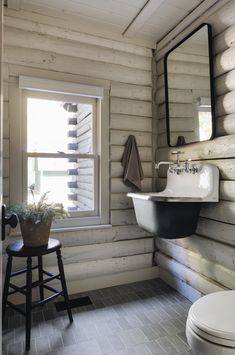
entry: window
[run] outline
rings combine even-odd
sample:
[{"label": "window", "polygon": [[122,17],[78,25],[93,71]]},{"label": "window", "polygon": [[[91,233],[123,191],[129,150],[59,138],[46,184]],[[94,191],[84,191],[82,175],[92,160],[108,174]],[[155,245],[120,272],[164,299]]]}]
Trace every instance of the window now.
[{"label": "window", "polygon": [[[34,189],[34,195],[38,198],[44,193],[49,191],[48,200],[58,203],[63,203],[69,214],[69,219],[56,221],[54,228],[71,228],[88,225],[108,224],[108,203],[107,188],[101,182],[108,182],[107,154],[107,147],[100,144],[106,140],[103,131],[103,139],[101,130],[105,122],[102,122],[102,99],[97,94],[100,88],[59,82],[23,77],[20,81],[20,94],[22,106],[22,114],[19,118],[19,126],[21,133],[17,149],[17,142],[12,145],[17,155],[21,155],[20,159],[22,163],[20,169],[22,175],[19,180],[21,181],[21,195],[11,197],[11,203],[22,201],[32,201],[32,195],[30,190]],[[17,128],[14,128],[15,134],[17,134]]]},{"label": "window", "polygon": [[211,107],[211,101],[210,97],[198,97],[197,100],[198,121],[199,129],[199,137],[200,141],[203,141],[209,139],[211,135],[212,129]]}]

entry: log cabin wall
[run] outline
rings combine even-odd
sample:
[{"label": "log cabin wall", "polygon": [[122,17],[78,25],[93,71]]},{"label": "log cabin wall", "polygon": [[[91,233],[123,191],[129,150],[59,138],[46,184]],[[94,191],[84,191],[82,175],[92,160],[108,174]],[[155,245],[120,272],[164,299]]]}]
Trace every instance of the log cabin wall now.
[{"label": "log cabin wall", "polygon": [[[5,15],[4,111],[4,201],[9,206],[10,200],[9,181],[15,172],[9,169],[10,154],[9,143],[11,136],[8,118],[8,105],[12,87],[17,84],[19,74],[37,77],[92,85],[102,85],[109,97],[110,151],[109,159],[110,175],[110,226],[105,228],[83,228],[77,231],[56,233],[52,233],[53,237],[61,240],[63,247],[62,253],[64,257],[65,270],[70,293],[152,278],[158,276],[158,269],[153,263],[154,242],[151,235],[137,227],[131,200],[125,196],[130,189],[125,186],[122,181],[123,169],[120,162],[124,150],[124,146],[129,134],[135,134],[144,170],[143,190],[152,190],[152,50],[143,46],[92,36],[77,32],[75,28],[64,28],[62,23],[54,18],[21,11],[6,10]],[[55,258],[48,257],[47,263],[50,269],[54,270],[56,263]],[[15,237],[8,237],[5,244],[9,243]],[[20,268],[20,262],[15,266]]]},{"label": "log cabin wall", "polygon": [[[204,22],[211,24],[213,33],[214,67],[214,81],[216,100],[216,137],[212,140],[205,142],[188,145],[183,147],[185,159],[191,158],[196,161],[208,162],[217,166],[220,171],[220,203],[208,203],[202,208],[198,227],[195,235],[183,239],[173,240],[156,239],[157,250],[154,258],[160,269],[160,276],[166,281],[185,295],[190,299],[194,300],[205,294],[216,291],[235,288],[235,45],[235,1],[230,1],[209,17],[205,17],[186,30],[185,35],[189,33],[200,24]],[[158,134],[165,134],[165,118],[162,114],[164,99],[163,91],[164,87],[163,76],[163,56],[171,47],[179,41],[175,37],[174,44],[168,43],[157,51],[155,55],[157,68],[156,77],[156,88],[155,97],[158,115]],[[162,139],[158,141],[158,161],[170,159],[171,150]],[[156,185],[159,190],[164,187],[166,179],[166,170],[161,170],[156,180]],[[200,79],[200,73],[197,78]]]}]

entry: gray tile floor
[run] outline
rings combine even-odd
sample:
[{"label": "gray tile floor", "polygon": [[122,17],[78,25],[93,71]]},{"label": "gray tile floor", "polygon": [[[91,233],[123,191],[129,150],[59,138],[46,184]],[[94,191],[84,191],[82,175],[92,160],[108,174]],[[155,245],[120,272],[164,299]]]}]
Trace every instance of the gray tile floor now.
[{"label": "gray tile floor", "polygon": [[[92,299],[93,305],[73,309],[74,324],[69,325],[66,312],[56,312],[53,302],[49,303],[42,308],[34,309],[31,342],[31,350],[26,354],[75,355],[161,355],[192,354],[186,343],[185,332],[185,324],[190,302],[159,279],[147,281],[98,290],[86,293]],[[9,309],[3,329],[3,355],[24,355],[24,318]]]}]

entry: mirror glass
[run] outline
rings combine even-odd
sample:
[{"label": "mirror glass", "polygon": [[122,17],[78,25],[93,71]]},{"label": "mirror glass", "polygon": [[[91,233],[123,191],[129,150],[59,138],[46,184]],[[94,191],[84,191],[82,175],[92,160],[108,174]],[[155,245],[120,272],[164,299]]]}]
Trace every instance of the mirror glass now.
[{"label": "mirror glass", "polygon": [[211,38],[211,29],[209,25],[203,24],[167,53],[164,59],[165,69],[166,108],[167,130],[168,146],[178,146],[190,143],[208,140],[212,138],[214,133],[214,105],[212,85],[213,66],[212,61]]}]

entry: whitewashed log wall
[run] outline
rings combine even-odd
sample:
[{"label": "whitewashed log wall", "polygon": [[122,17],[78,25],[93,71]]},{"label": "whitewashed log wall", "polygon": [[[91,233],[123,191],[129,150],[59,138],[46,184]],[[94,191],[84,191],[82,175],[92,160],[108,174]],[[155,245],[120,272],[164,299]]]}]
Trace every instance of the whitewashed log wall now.
[{"label": "whitewashed log wall", "polygon": [[[94,85],[103,85],[110,96],[110,192],[110,221],[112,227],[106,228],[102,227],[62,233],[53,233],[53,237],[62,240],[66,274],[70,293],[94,288],[156,277],[158,268],[153,266],[153,257],[154,247],[153,238],[137,226],[131,200],[127,198],[126,193],[130,190],[122,182],[122,167],[120,161],[124,150],[124,146],[129,134],[135,134],[138,144],[144,172],[143,190],[152,190],[152,74],[151,70],[152,54],[151,49],[125,43],[118,42],[80,33],[75,30],[69,30],[58,26],[53,18],[20,11],[5,10],[5,56],[4,99],[4,198],[7,205],[9,204],[9,180],[15,171],[9,172],[9,140],[11,136],[9,131],[8,112],[8,87],[17,81],[19,74],[58,80],[62,80]],[[48,264],[51,269],[55,268],[55,258],[48,258]],[[15,238],[7,237],[6,244]]]},{"label": "whitewashed log wall", "polygon": [[[199,224],[195,235],[183,239],[173,240],[157,240],[157,251],[155,257],[156,262],[160,267],[160,276],[192,300],[194,300],[204,294],[225,289],[235,289],[235,123],[235,2],[231,1],[204,22],[211,23],[213,32],[214,62],[214,68],[215,76],[214,81],[216,97],[216,138],[207,142],[198,143],[183,147],[184,158],[190,158],[194,160],[207,162],[217,165],[220,171],[220,203],[207,204],[202,208]],[[170,158],[171,149],[165,145],[158,148],[158,160],[166,160]],[[158,72],[156,98],[162,97],[163,84],[162,77],[162,72]],[[169,50],[169,46],[156,53],[157,68],[161,68],[164,53]],[[160,171],[157,181],[158,188],[163,188],[165,183],[166,171]],[[164,130],[164,123],[159,119],[159,132]],[[185,79],[190,79],[190,75],[186,75]]]}]

